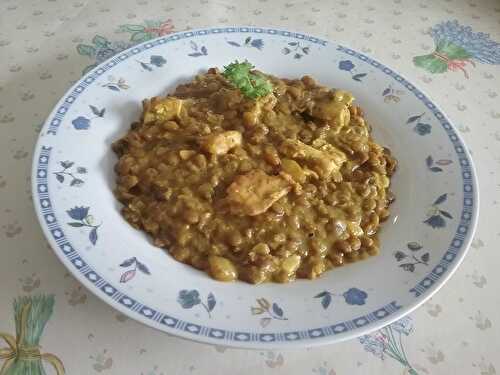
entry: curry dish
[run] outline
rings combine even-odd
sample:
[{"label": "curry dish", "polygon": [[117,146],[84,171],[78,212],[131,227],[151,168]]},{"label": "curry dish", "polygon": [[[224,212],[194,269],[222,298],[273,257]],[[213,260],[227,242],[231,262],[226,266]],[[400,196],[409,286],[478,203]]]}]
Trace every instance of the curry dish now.
[{"label": "curry dish", "polygon": [[250,283],[275,282],[288,282],[298,278],[314,279],[327,270],[377,254],[379,246],[377,235],[380,225],[389,215],[388,207],[394,198],[388,187],[397,163],[389,150],[374,142],[361,108],[353,104],[353,96],[348,92],[319,85],[309,76],[291,80],[257,73],[272,84],[272,91],[256,98],[246,96],[216,69],[212,68],[205,74],[196,76],[192,82],[179,85],[173,94],[144,100],[142,116],[125,136],[112,145],[119,158],[115,168],[117,175],[116,197],[123,203],[123,216],[131,225],[148,233],[156,246],[164,248],[177,260],[204,271],[217,280],[228,281],[239,279]]}]

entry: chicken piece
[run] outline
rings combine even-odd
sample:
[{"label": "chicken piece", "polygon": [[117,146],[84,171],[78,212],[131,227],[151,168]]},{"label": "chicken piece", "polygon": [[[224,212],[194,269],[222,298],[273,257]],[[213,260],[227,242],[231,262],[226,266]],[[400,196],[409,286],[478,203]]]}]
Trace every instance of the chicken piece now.
[{"label": "chicken piece", "polygon": [[354,99],[353,95],[349,92],[342,90],[335,90],[334,95],[334,101],[342,103],[348,106],[350,106],[354,100]]},{"label": "chicken piece", "polygon": [[282,170],[289,175],[297,182],[301,184],[305,183],[306,181],[307,176],[303,169],[301,167],[296,161],[289,159],[283,159],[282,162]]},{"label": "chicken piece", "polygon": [[225,154],[235,147],[241,145],[242,141],[242,136],[240,132],[236,131],[226,131],[221,133],[207,136],[203,140],[201,144],[201,148],[205,151],[211,154],[217,155],[221,155]]},{"label": "chicken piece", "polygon": [[292,158],[307,160],[310,163],[313,170],[318,173],[319,177],[324,179],[328,179],[335,173],[339,171],[342,165],[347,159],[345,154],[330,144],[326,144],[317,149],[306,144],[298,140],[286,140],[281,146],[281,152]]},{"label": "chicken piece", "polygon": [[146,123],[154,121],[167,121],[175,119],[179,117],[184,104],[184,100],[173,97],[160,98],[156,97],[151,100],[152,101],[146,100],[143,102],[144,114],[144,122]]},{"label": "chicken piece", "polygon": [[290,183],[280,176],[271,176],[260,170],[253,170],[245,174],[236,177],[232,184],[227,188],[227,199],[231,212],[235,214],[254,216],[266,212],[272,204],[284,196],[290,191],[292,187]]},{"label": "chicken piece", "polygon": [[350,115],[349,106],[354,99],[350,93],[340,90],[338,90],[334,93],[333,98],[326,98],[319,100],[312,110],[312,116],[319,119],[332,122],[336,128],[340,128],[349,124],[350,120]]}]

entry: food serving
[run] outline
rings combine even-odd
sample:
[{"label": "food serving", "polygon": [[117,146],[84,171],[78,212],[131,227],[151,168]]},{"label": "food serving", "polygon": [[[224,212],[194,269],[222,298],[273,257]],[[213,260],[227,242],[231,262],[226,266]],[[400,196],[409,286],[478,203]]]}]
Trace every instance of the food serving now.
[{"label": "food serving", "polygon": [[143,113],[125,136],[114,143],[113,148],[119,158],[115,168],[117,176],[116,196],[123,205],[122,214],[131,225],[148,233],[156,246],[164,248],[177,260],[204,271],[217,280],[230,281],[238,279],[251,283],[292,281],[297,278],[315,279],[327,270],[377,254],[379,250],[378,232],[381,223],[389,217],[388,207],[395,198],[388,188],[397,163],[389,150],[375,142],[361,107],[354,105],[352,93],[324,87],[308,76],[297,79],[282,79],[256,71],[250,63],[236,61],[221,71],[213,67],[188,83],[179,85],[171,95],[143,100]]}]

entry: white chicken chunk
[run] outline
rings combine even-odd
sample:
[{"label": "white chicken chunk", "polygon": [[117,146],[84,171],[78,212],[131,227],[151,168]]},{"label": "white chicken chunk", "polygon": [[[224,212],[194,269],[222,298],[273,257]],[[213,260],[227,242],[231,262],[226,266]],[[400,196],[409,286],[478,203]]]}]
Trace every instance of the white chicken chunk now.
[{"label": "white chicken chunk", "polygon": [[211,154],[217,155],[221,155],[225,154],[235,147],[241,145],[242,141],[242,136],[240,132],[236,131],[226,131],[219,134],[210,135],[204,138],[201,144],[202,149],[207,152]]},{"label": "white chicken chunk", "polygon": [[338,172],[343,164],[347,159],[344,153],[333,146],[328,144],[326,144],[317,149],[306,144],[298,140],[286,140],[281,147],[281,151],[291,158],[307,160],[314,171],[317,172],[320,178],[327,179],[334,173]]},{"label": "white chicken chunk", "polygon": [[167,121],[175,119],[179,117],[182,109],[184,101],[180,99],[173,97],[167,97],[161,99],[155,96],[151,101],[147,100],[143,102],[144,112],[144,122],[146,123],[154,121]]},{"label": "white chicken chunk", "polygon": [[272,205],[272,204],[284,196],[290,191],[292,187],[290,183],[280,176],[271,176],[260,170],[253,170],[245,174],[236,177],[232,184],[227,188],[227,199],[231,212],[235,214],[254,216],[266,212]]}]

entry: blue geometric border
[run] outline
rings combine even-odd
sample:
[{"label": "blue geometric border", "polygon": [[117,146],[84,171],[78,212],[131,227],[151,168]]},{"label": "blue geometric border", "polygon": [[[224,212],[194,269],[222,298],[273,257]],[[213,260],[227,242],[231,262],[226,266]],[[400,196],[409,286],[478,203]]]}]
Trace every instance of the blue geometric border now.
[{"label": "blue geometric border", "polygon": [[[175,318],[144,305],[121,292],[89,267],[67,239],[55,216],[51,200],[49,196],[47,176],[51,147],[41,146],[37,161],[36,178],[36,192],[35,201],[39,206],[45,224],[60,249],[77,270],[106,295],[126,308],[160,324],[178,330],[223,341],[248,342],[261,342],[265,343],[310,340],[341,334],[388,317],[402,307],[394,301],[368,314],[337,324],[309,330],[259,334],[250,332],[237,332],[202,326]],[[338,50],[367,63],[387,74],[410,90],[434,115],[444,128],[457,154],[462,171],[464,198],[460,224],[448,249],[438,265],[421,281],[409,291],[417,297],[430,288],[439,278],[443,276],[463,245],[464,240],[469,231],[473,219],[474,205],[474,186],[471,165],[463,146],[450,124],[445,120],[444,116],[426,96],[403,78],[385,66],[355,51],[339,46]],[[309,41],[323,46],[328,45],[326,41],[303,34],[264,28],[216,28],[178,33],[170,36],[153,40],[125,51],[108,60],[85,76],[66,97],[62,104],[56,109],[55,114],[48,122],[48,134],[55,136],[59,126],[68,110],[86,88],[95,82],[98,77],[121,62],[143,51],[171,41],[203,35],[225,33],[262,33]]]}]

